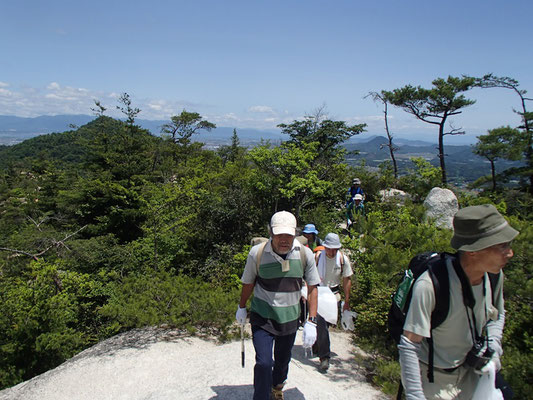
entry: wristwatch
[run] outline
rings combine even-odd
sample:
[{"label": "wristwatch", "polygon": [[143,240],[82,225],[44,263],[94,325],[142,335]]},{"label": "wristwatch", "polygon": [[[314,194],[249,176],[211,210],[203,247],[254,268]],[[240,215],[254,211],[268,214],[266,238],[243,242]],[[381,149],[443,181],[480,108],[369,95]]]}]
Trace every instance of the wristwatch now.
[{"label": "wristwatch", "polygon": [[313,317],[309,317],[308,321],[315,324],[316,326],[317,322],[317,317],[315,316]]}]

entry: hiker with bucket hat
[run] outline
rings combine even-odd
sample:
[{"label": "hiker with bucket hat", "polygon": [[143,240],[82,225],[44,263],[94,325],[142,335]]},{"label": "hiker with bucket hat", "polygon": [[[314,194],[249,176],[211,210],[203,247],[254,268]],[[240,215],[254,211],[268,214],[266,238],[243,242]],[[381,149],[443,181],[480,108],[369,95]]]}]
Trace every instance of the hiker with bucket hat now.
[{"label": "hiker with bucket hat", "polygon": [[[339,250],[342,246],[338,235],[334,233],[328,233],[325,238],[323,245],[325,249],[316,253],[316,262],[319,276],[321,281],[320,286],[328,286],[336,297],[338,308],[340,305],[341,297],[340,292],[342,287],[344,294],[343,318],[347,318],[345,311],[349,311],[349,305],[351,286],[351,278],[353,272],[349,258]],[[313,353],[319,356],[320,361],[319,370],[324,373],[329,369],[329,363],[331,355],[329,331],[329,323],[319,314],[317,318],[317,340],[313,348]]]},{"label": "hiker with bucket hat", "polygon": [[[449,284],[449,302],[447,314],[443,322],[432,330],[431,323],[432,312],[436,304],[435,291],[429,269],[416,280],[412,289],[412,296],[398,347],[399,351],[402,380],[407,399],[471,399],[482,374],[501,369],[500,358],[503,352],[501,343],[505,318],[503,291],[503,268],[514,255],[510,242],[519,234],[491,204],[466,207],[458,211],[453,220],[454,233],[450,244],[458,253],[444,257],[436,268],[444,268],[447,273]],[[430,356],[433,361],[433,370],[427,368]]]},{"label": "hiker with bucket hat", "polygon": [[310,249],[314,251],[315,251],[316,247],[322,245],[322,240],[318,237],[318,233],[319,233],[315,226],[315,225],[310,223],[305,225],[303,230],[302,231],[302,235],[306,238],[308,242],[307,244]]}]

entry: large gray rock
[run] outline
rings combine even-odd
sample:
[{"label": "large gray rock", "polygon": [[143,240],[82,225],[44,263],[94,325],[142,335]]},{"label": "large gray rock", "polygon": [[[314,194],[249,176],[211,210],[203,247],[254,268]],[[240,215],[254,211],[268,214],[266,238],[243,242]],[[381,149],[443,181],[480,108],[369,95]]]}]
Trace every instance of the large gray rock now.
[{"label": "large gray rock", "polygon": [[442,228],[453,229],[452,221],[454,216],[458,210],[458,200],[454,193],[450,190],[437,187],[434,187],[430,192],[423,203],[426,209],[426,213],[425,214],[426,218],[434,220],[436,225]]}]

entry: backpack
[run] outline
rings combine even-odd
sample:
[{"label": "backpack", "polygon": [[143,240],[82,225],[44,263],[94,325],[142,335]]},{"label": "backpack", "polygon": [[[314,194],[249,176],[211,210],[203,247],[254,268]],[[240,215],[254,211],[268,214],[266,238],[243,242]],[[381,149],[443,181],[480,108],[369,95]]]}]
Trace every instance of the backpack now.
[{"label": "backpack", "polygon": [[[391,336],[398,345],[400,338],[403,333],[403,328],[410,303],[412,295],[412,288],[416,280],[427,270],[432,281],[435,293],[435,308],[431,315],[431,327],[430,332],[444,322],[448,315],[450,298],[450,289],[447,265],[447,259],[451,259],[454,268],[460,280],[463,287],[470,287],[465,274],[460,266],[456,261],[457,255],[448,253],[424,252],[413,257],[410,261],[407,269],[402,273],[403,278],[394,294],[392,296],[392,303],[389,310],[388,319],[388,328]],[[433,371],[433,341],[431,335],[427,340],[429,348],[428,373],[428,378],[429,382],[434,382]],[[491,287],[493,304],[495,295],[494,289],[501,275],[488,273]],[[400,398],[402,387],[401,382],[397,397]]]}]

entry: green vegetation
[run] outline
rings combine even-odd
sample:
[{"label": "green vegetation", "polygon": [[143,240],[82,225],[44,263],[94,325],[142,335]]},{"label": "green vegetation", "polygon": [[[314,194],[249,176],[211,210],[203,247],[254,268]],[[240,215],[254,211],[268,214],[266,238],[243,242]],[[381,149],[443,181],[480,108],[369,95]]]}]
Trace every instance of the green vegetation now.
[{"label": "green vegetation", "polygon": [[[236,335],[232,328],[242,272],[252,236],[267,236],[266,225],[275,210],[293,210],[302,224],[314,221],[322,232],[340,231],[338,224],[343,221],[344,194],[353,176],[361,178],[367,196],[366,207],[367,218],[358,225],[361,235],[343,238],[344,246],[352,251],[357,278],[352,297],[352,308],[359,313],[355,338],[372,356],[365,362],[374,383],[387,390],[395,390],[399,372],[394,347],[384,328],[395,276],[415,253],[430,250],[449,250],[450,233],[426,222],[420,201],[441,178],[439,169],[417,159],[408,177],[399,177],[398,187],[413,194],[414,202],[400,207],[393,203],[378,202],[378,191],[390,187],[396,179],[391,165],[383,165],[379,172],[366,171],[365,167],[349,168],[344,162],[343,141],[364,130],[364,125],[349,126],[344,122],[312,117],[282,127],[292,139],[276,147],[267,142],[249,150],[240,146],[236,130],[231,144],[213,152],[189,140],[191,133],[203,133],[190,126],[203,121],[201,116],[184,111],[167,127],[189,124],[189,128],[168,137],[157,137],[135,125],[136,110],[125,93],[121,99],[128,121],[122,122],[102,115],[105,109],[99,108],[95,120],[77,130],[34,138],[12,147],[1,149],[0,166],[0,349],[0,388],[8,387],[54,367],[80,351],[108,337],[133,328],[164,325],[196,334],[215,334],[224,341]],[[462,206],[490,202],[496,205],[522,233],[515,242],[516,256],[506,269],[507,326],[505,333],[504,375],[512,384],[518,398],[528,398],[533,391],[528,379],[532,374],[533,288],[531,277],[533,201],[525,189],[476,195],[457,193]]]}]

